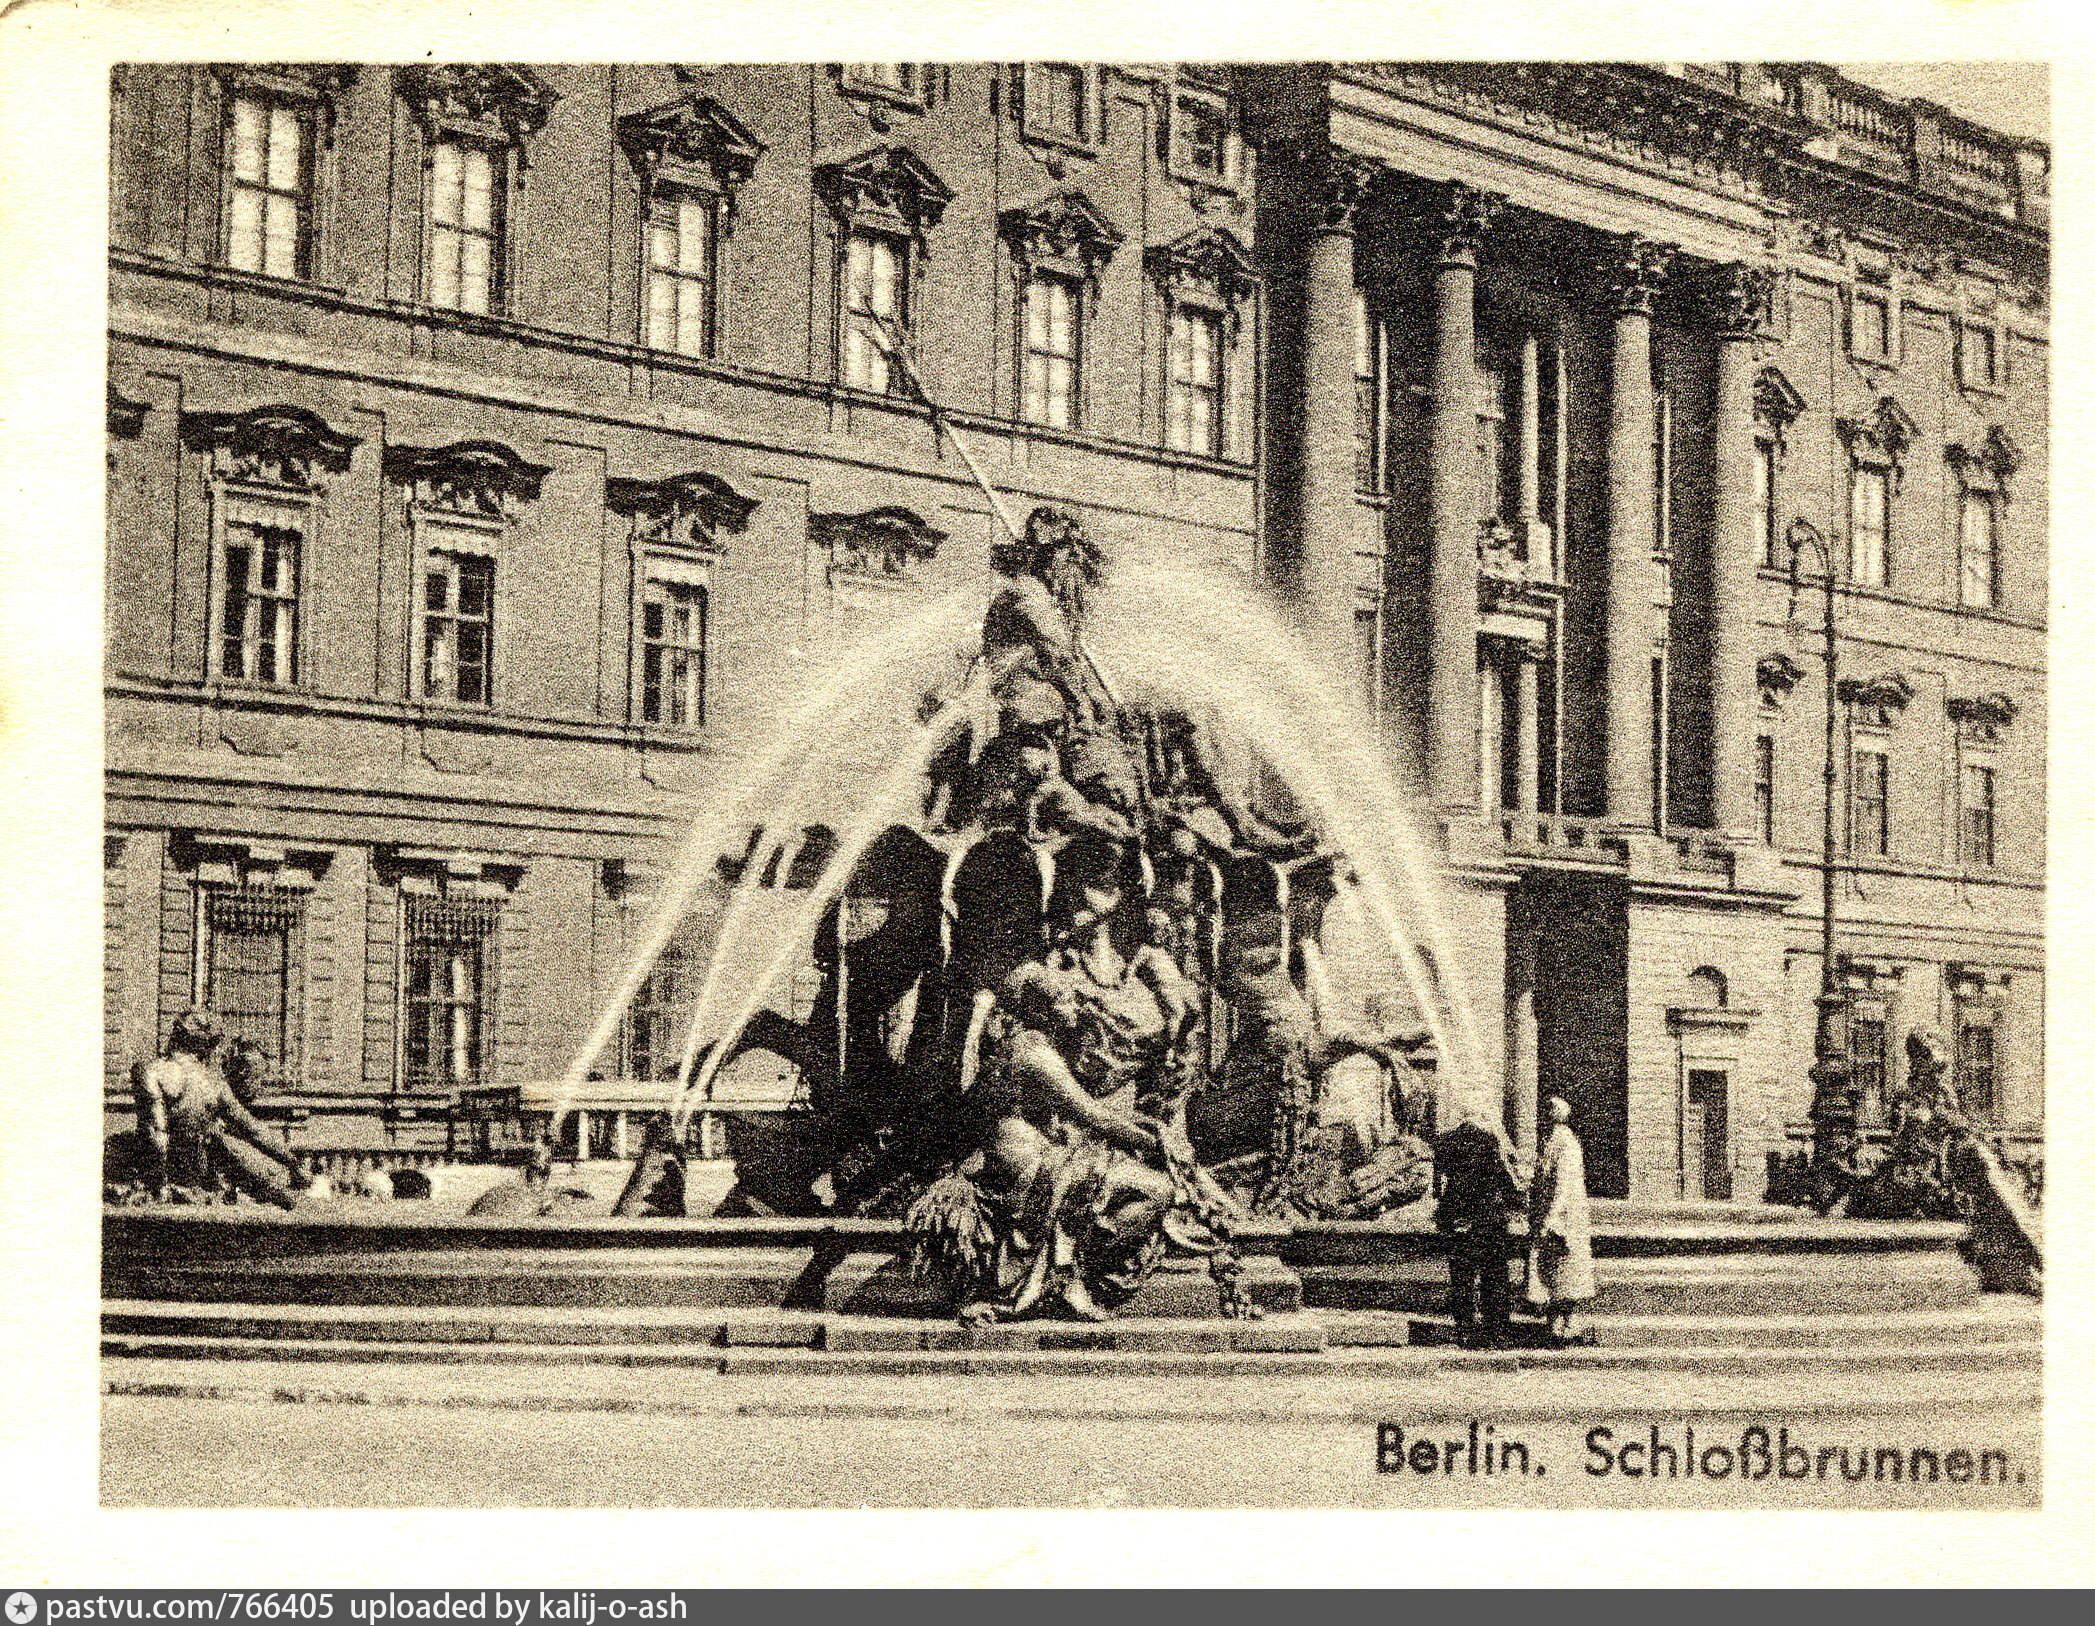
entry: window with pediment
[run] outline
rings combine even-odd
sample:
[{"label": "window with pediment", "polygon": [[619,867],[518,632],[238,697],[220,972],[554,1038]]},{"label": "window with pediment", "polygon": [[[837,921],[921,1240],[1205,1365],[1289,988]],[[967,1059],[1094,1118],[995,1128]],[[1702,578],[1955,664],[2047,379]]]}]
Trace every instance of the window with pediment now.
[{"label": "window with pediment", "polygon": [[523,505],[535,502],[549,466],[532,463],[496,441],[466,441],[438,448],[388,447],[384,463],[386,476],[405,491],[413,586],[408,689],[415,699],[443,704],[488,707],[496,701],[501,643],[507,635],[502,560]]},{"label": "window with pediment", "polygon": [[1162,361],[1163,443],[1169,449],[1216,457],[1231,455],[1242,436],[1233,408],[1239,385],[1239,340],[1243,317],[1255,295],[1256,275],[1241,243],[1227,228],[1207,227],[1145,253],[1145,266],[1163,298],[1165,351]]},{"label": "window with pediment", "polygon": [[644,257],[639,331],[642,343],[657,350],[702,357],[718,353],[725,246],[732,234],[741,187],[749,180],[766,146],[714,99],[688,94],[670,103],[620,118],[617,137],[636,174],[642,199]]},{"label": "window with pediment", "polygon": [[1903,481],[1907,453],[1919,437],[1919,428],[1891,395],[1880,396],[1869,413],[1837,420],[1836,427],[1848,450],[1848,572],[1850,580],[1865,586],[1888,586],[1893,575],[1893,505]]},{"label": "window with pediment", "polygon": [[423,150],[422,299],[428,305],[476,314],[505,314],[512,303],[516,273],[514,256],[531,138],[542,128],[557,97],[530,69],[504,64],[419,64],[399,69],[399,92],[416,118]]},{"label": "window with pediment", "polygon": [[850,387],[882,394],[905,394],[907,385],[891,354],[897,348],[907,349],[919,320],[919,275],[928,233],[937,226],[954,194],[925,163],[905,147],[882,146],[815,170],[816,189],[832,215],[835,232],[833,321],[837,380]]},{"label": "window with pediment", "polygon": [[1095,309],[1100,277],[1124,237],[1082,193],[1069,190],[1036,205],[1006,210],[999,225],[1010,252],[1017,286],[1018,323],[1016,369],[1019,382],[1019,416],[1025,421],[1060,428],[1077,428],[1085,419],[1085,367],[1089,319]]},{"label": "window with pediment", "polygon": [[1752,489],[1757,557],[1762,569],[1781,569],[1785,562],[1782,534],[1780,481],[1788,449],[1787,433],[1806,408],[1803,398],[1780,370],[1772,366],[1761,368],[1754,382],[1754,421],[1755,433]]},{"label": "window with pediment", "polygon": [[340,102],[355,81],[357,69],[341,64],[218,64],[213,71],[219,88],[222,126],[219,258],[234,269],[293,279],[313,279],[320,270],[324,215],[331,200],[328,167]]},{"label": "window with pediment", "polygon": [[741,495],[716,474],[698,471],[654,481],[615,479],[607,482],[607,505],[631,518],[632,610],[630,713],[634,720],[671,729],[698,729],[707,723],[711,673],[709,640],[715,565],[726,552],[726,536],[743,532],[758,503]]},{"label": "window with pediment", "polygon": [[301,407],[280,405],[239,412],[194,412],[183,415],[182,434],[188,446],[209,456],[212,585],[209,599],[206,666],[213,678],[290,688],[304,682],[313,570],[328,475],[345,472],[358,441]]},{"label": "window with pediment", "polygon": [[1996,425],[1972,442],[1947,446],[1945,454],[1957,477],[1959,489],[1958,570],[1958,604],[1970,608],[1996,608],[2001,602],[2000,568],[2003,536],[2012,482],[2024,459],[2020,447],[2006,430]]},{"label": "window with pediment", "polygon": [[1902,359],[1904,301],[1896,272],[1858,265],[1854,279],[1843,288],[1847,348],[1850,359],[1867,364],[1865,370],[1895,368]]}]

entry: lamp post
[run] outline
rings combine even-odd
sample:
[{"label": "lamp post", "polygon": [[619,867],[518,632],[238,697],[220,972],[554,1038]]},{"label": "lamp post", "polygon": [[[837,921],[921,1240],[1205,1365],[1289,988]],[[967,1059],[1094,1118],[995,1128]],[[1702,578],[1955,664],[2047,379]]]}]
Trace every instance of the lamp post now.
[{"label": "lamp post", "polygon": [[1807,548],[1817,554],[1822,595],[1821,656],[1824,668],[1824,715],[1822,828],[1820,850],[1821,908],[1821,984],[1815,1003],[1814,1061],[1807,1074],[1815,1088],[1810,1113],[1813,1131],[1812,1160],[1815,1172],[1823,1170],[1833,1157],[1836,1138],[1852,1139],[1858,1116],[1840,1017],[1846,1002],[1839,985],[1835,954],[1836,795],[1838,779],[1838,661],[1835,567],[1830,545],[1818,528],[1802,517],[1793,520],[1785,533],[1789,554],[1790,624],[1798,627],[1798,601],[1804,582],[1802,559]]}]

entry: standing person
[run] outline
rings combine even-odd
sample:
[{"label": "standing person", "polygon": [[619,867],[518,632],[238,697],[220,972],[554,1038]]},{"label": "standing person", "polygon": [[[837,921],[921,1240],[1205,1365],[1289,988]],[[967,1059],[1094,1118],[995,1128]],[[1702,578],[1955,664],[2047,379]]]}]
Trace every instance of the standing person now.
[{"label": "standing person", "polygon": [[1529,1202],[1530,1247],[1527,1298],[1547,1319],[1549,1340],[1556,1347],[1596,1344],[1593,1332],[1573,1332],[1579,1305],[1595,1296],[1596,1286],[1591,1247],[1591,1223],[1581,1144],[1569,1126],[1570,1107],[1561,1097],[1550,1097],[1545,1106],[1550,1128],[1539,1156]]},{"label": "standing person", "polygon": [[1450,1277],[1449,1305],[1459,1340],[1467,1347],[1490,1347],[1510,1339],[1510,1292],[1508,1272],[1513,1250],[1509,1220],[1524,1194],[1507,1141],[1480,1099],[1472,1097],[1460,1103],[1458,1122],[1434,1142],[1434,1182],[1437,1199],[1436,1224],[1445,1239]]}]

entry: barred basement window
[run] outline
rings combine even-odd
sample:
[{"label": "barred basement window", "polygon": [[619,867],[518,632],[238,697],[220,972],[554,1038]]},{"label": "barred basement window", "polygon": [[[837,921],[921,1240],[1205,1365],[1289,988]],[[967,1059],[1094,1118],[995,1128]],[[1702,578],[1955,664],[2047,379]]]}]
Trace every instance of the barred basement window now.
[{"label": "barred basement window", "polygon": [[689,934],[681,931],[669,940],[627,1010],[623,1076],[640,1080],[668,1080],[678,1075],[684,1032],[694,1007],[703,963]]},{"label": "barred basement window", "polygon": [[408,897],[406,907],[403,977],[403,1087],[409,1090],[448,1091],[485,1084],[489,1071],[493,1005],[494,932],[500,908],[493,900]]},{"label": "barred basement window", "polygon": [[218,1015],[229,1039],[248,1039],[260,1046],[273,1073],[295,1071],[295,1011],[305,899],[304,894],[253,885],[237,889],[211,888],[202,893],[198,998]]}]

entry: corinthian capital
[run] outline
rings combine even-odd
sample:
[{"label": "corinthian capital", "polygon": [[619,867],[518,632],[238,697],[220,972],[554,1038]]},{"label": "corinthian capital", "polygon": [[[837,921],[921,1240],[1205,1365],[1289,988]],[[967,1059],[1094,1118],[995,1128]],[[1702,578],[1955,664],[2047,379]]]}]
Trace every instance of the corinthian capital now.
[{"label": "corinthian capital", "polygon": [[1607,264],[1607,296],[1611,310],[1618,315],[1649,314],[1656,296],[1664,284],[1676,251],[1672,245],[1656,242],[1637,234],[1628,234],[1618,240],[1613,258]]},{"label": "corinthian capital", "polygon": [[1423,224],[1441,261],[1473,262],[1483,233],[1504,206],[1504,197],[1451,180],[1438,188],[1425,210]]},{"label": "corinthian capital", "polygon": [[1310,176],[1311,200],[1319,227],[1328,231],[1351,231],[1359,208],[1388,173],[1379,162],[1350,153],[1328,148],[1315,163]]},{"label": "corinthian capital", "polygon": [[1734,262],[1710,268],[1700,291],[1703,310],[1720,337],[1752,338],[1764,330],[1771,310],[1775,276],[1770,268],[1745,262]]}]

